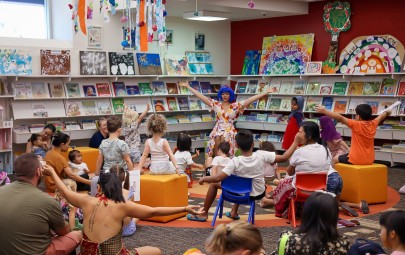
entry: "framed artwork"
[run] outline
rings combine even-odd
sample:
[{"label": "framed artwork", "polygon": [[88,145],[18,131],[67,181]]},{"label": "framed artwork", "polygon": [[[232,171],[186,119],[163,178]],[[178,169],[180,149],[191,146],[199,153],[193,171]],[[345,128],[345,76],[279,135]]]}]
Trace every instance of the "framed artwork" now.
[{"label": "framed artwork", "polygon": [[169,45],[173,45],[173,30],[166,30],[166,44]]},{"label": "framed artwork", "polygon": [[205,34],[201,33],[196,33],[195,36],[195,50],[205,50]]},{"label": "framed artwork", "polygon": [[139,73],[142,75],[161,75],[162,73],[160,58],[159,54],[157,53],[136,53],[137,63],[138,61]]},{"label": "framed artwork", "polygon": [[306,72],[304,73],[309,74],[321,74],[322,67],[322,63],[321,61],[319,62],[307,62],[306,65]]},{"label": "framed artwork", "polygon": [[102,36],[101,27],[95,26],[90,26],[92,27],[88,27],[87,34],[88,44],[88,48],[101,48],[102,46]]}]

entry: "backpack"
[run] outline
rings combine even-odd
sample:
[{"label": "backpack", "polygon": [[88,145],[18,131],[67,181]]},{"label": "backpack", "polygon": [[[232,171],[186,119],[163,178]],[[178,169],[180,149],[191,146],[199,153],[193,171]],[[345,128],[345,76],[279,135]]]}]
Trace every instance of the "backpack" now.
[{"label": "backpack", "polygon": [[347,254],[350,255],[370,255],[387,254],[381,246],[381,245],[377,243],[370,240],[359,238],[357,238],[355,243],[351,246]]}]

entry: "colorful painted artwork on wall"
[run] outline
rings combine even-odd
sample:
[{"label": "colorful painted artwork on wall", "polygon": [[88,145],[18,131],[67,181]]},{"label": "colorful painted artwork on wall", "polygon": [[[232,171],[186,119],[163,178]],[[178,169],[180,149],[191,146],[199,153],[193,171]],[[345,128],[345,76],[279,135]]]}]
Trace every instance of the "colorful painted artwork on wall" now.
[{"label": "colorful painted artwork on wall", "polygon": [[115,75],[133,75],[135,74],[134,65],[133,53],[125,53],[109,52],[110,73],[110,74]]},{"label": "colorful painted artwork on wall", "polygon": [[213,67],[211,54],[208,52],[195,52],[189,51],[191,52],[186,52],[186,57],[188,62],[189,72],[192,75],[205,75],[210,74],[208,75],[214,74],[214,70]]},{"label": "colorful painted artwork on wall", "polygon": [[32,57],[29,51],[24,50],[20,49],[0,49],[0,75],[32,75]]},{"label": "colorful painted artwork on wall", "polygon": [[165,58],[165,62],[166,70],[168,75],[189,75],[188,62],[186,57],[184,56],[168,56]]},{"label": "colorful painted artwork on wall", "polygon": [[140,75],[160,75],[162,74],[162,70],[161,66],[160,57],[158,53],[136,53],[137,61]]},{"label": "colorful painted artwork on wall", "polygon": [[257,50],[248,50],[245,55],[243,68],[242,71],[242,75],[257,75],[259,71],[261,51]]},{"label": "colorful painted artwork on wall", "polygon": [[404,54],[405,52],[403,44],[397,39],[391,35],[377,35],[373,36],[364,36],[358,37],[351,41],[342,51],[339,59],[340,67],[340,73],[352,74],[361,73],[375,74],[376,73],[387,73],[400,72],[402,66]]},{"label": "colorful painted artwork on wall", "polygon": [[300,35],[279,36],[265,37],[263,40],[262,52],[260,65],[259,74],[263,75],[274,74],[301,74],[305,73],[306,66],[306,62],[311,61],[311,58],[314,40],[314,34],[302,34]]},{"label": "colorful painted artwork on wall", "polygon": [[71,70],[70,67],[70,50],[42,50],[40,51],[41,61],[41,74],[44,75],[70,75]]}]

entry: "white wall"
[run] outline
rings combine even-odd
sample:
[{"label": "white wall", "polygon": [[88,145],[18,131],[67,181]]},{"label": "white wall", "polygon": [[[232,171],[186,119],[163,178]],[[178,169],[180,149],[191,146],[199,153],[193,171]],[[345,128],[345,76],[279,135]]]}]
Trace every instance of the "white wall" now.
[{"label": "white wall", "polygon": [[[209,22],[187,21],[181,18],[173,17],[169,15],[166,19],[166,25],[167,29],[173,30],[173,45],[159,47],[157,42],[150,43],[148,52],[161,53],[162,64],[164,56],[169,55],[183,55],[185,51],[193,51],[195,33],[205,33],[205,51],[211,52],[213,59],[214,70],[217,75],[225,75],[230,73],[230,22],[225,21],[221,22]],[[50,0],[52,12],[50,16],[52,21],[52,33],[55,39],[60,40],[41,40],[9,38],[0,38],[0,48],[24,48],[30,50],[33,58],[33,75],[40,75],[40,68],[39,49],[72,49],[71,62],[72,75],[79,75],[79,50],[87,50],[87,37],[80,32],[74,35],[73,28],[73,24],[71,20],[71,12],[68,7],[70,0]],[[114,16],[110,15],[111,23],[104,23],[103,18],[99,13],[99,1],[94,1],[94,13],[93,20],[87,20],[87,26],[102,26],[103,45],[102,51],[122,51],[121,43],[122,39],[122,25],[119,20],[122,15],[122,11],[117,12]],[[66,40],[72,37],[73,32],[73,41]]]}]

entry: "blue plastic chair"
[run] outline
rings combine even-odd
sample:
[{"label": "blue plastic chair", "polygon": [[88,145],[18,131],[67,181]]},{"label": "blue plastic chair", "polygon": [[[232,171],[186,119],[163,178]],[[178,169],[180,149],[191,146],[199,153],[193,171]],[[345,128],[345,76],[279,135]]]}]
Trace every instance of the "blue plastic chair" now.
[{"label": "blue plastic chair", "polygon": [[234,175],[232,175],[221,181],[222,193],[218,201],[218,202],[212,222],[211,226],[214,227],[219,211],[219,218],[222,218],[224,201],[226,201],[237,204],[250,204],[250,209],[248,219],[248,223],[254,224],[255,200],[251,199],[249,195],[252,190],[252,178],[245,178]]}]

